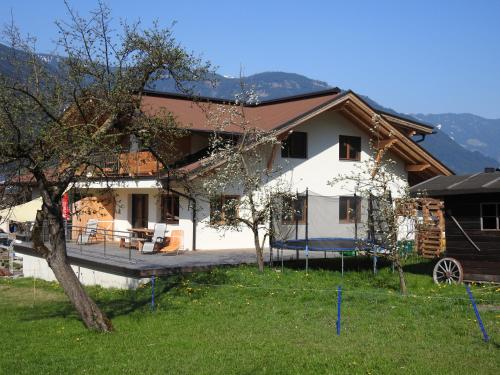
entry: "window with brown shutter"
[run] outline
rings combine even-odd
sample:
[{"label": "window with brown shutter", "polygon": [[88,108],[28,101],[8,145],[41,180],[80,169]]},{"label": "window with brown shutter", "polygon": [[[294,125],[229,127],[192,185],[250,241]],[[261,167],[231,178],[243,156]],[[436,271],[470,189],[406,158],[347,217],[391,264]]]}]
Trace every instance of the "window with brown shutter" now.
[{"label": "window with brown shutter", "polygon": [[179,196],[175,194],[167,194],[161,196],[161,222],[165,223],[174,224],[179,223]]},{"label": "window with brown shutter", "polygon": [[232,224],[238,218],[239,214],[239,204],[240,196],[236,195],[223,195],[212,198],[210,202],[210,224]]},{"label": "window with brown shutter", "polygon": [[307,133],[303,132],[292,132],[288,137],[288,138],[283,141],[282,154],[282,158],[292,158],[307,159]]},{"label": "window with brown shutter", "polygon": [[360,222],[361,216],[361,197],[345,196],[341,196],[339,199],[339,223],[349,223]]},{"label": "window with brown shutter", "polygon": [[344,160],[359,161],[361,153],[361,138],[354,136],[349,136],[339,135],[339,159]]},{"label": "window with brown shutter", "polygon": [[306,196],[296,196],[298,197],[286,199],[286,200],[283,204],[282,224],[294,224],[296,223],[301,224],[306,224],[307,206],[306,208],[307,201]]}]

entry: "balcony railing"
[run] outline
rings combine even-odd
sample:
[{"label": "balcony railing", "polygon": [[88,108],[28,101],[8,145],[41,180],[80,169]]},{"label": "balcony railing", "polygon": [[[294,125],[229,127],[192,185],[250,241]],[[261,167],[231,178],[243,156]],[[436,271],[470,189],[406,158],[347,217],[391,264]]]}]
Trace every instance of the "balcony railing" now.
[{"label": "balcony railing", "polygon": [[94,167],[94,174],[97,176],[106,176],[110,177],[125,176],[152,176],[159,172],[161,168],[160,164],[150,151],[138,151],[140,152],[119,153],[111,154],[107,153],[97,154],[91,158],[91,163]]}]

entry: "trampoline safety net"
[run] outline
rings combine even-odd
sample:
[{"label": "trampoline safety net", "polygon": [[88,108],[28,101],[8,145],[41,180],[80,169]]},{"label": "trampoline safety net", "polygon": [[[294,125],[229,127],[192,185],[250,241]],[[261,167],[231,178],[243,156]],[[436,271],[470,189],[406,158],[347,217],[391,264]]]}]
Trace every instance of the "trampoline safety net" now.
[{"label": "trampoline safety net", "polygon": [[307,244],[307,250],[314,251],[348,251],[366,248],[370,242],[366,225],[368,217],[368,200],[355,196],[329,196],[319,195],[307,190],[292,197],[282,198],[280,204],[272,205],[278,207],[272,215],[272,237],[271,242],[273,247],[278,248],[305,250]]}]

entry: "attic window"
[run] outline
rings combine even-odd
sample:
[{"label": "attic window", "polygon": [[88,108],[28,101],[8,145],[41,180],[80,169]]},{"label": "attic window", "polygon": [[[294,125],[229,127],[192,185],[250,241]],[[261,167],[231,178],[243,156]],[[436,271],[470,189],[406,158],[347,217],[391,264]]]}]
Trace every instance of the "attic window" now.
[{"label": "attic window", "polygon": [[307,159],[307,133],[303,132],[294,132],[289,135],[287,139],[283,141],[282,154],[281,154],[283,158],[292,158]]},{"label": "attic window", "polygon": [[344,160],[359,161],[361,152],[361,137],[340,135],[339,138],[339,159]]}]

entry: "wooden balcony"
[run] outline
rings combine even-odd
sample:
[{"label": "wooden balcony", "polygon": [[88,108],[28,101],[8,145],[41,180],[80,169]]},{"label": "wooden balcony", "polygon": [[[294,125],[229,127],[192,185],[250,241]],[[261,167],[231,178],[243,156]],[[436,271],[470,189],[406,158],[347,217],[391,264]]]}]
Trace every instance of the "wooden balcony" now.
[{"label": "wooden balcony", "polygon": [[131,152],[115,154],[98,154],[94,156],[92,162],[95,167],[94,170],[94,176],[122,177],[129,176],[152,176],[158,173],[162,166],[150,151],[140,151],[138,152]]}]

